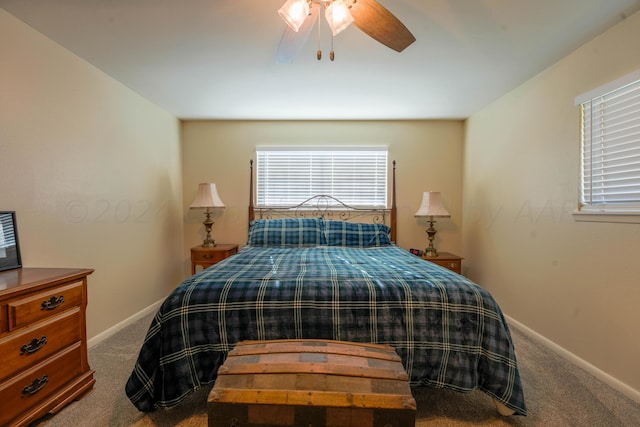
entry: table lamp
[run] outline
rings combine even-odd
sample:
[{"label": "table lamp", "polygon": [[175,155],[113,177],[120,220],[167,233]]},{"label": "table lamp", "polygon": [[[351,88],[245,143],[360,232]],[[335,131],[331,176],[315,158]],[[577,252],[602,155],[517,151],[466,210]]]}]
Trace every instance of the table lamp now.
[{"label": "table lamp", "polygon": [[443,207],[441,200],[441,192],[424,192],[422,203],[415,215],[415,217],[428,217],[429,227],[426,231],[428,235],[429,246],[425,249],[425,257],[437,257],[438,255],[437,251],[433,244],[434,239],[437,232],[433,226],[435,222],[434,217],[450,218],[449,212]]},{"label": "table lamp", "polygon": [[217,188],[215,183],[200,183],[198,189],[196,196],[190,207],[192,209],[198,209],[205,208],[205,219],[203,223],[206,231],[206,237],[203,242],[202,247],[213,247],[216,245],[211,236],[211,230],[214,222],[211,218],[212,208],[224,208],[225,206],[217,192]]}]

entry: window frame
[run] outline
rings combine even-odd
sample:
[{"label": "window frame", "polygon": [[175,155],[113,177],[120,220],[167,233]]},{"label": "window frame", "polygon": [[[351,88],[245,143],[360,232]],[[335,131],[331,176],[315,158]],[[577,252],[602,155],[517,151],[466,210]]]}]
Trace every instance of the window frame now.
[{"label": "window frame", "polygon": [[[640,223],[640,197],[635,201],[627,203],[618,202],[614,203],[601,202],[595,203],[587,203],[583,196],[586,192],[584,179],[585,175],[585,152],[594,146],[593,137],[585,142],[585,124],[584,115],[585,104],[592,104],[587,107],[593,109],[593,105],[598,104],[600,99],[633,85],[640,86],[640,69],[576,97],[574,104],[580,108],[580,169],[578,203],[578,208],[573,212],[575,221],[630,223]],[[640,103],[633,111],[634,122],[640,119]],[[633,140],[634,148],[640,148],[640,141]],[[637,170],[637,175],[633,175],[634,179],[640,181],[640,170]]]},{"label": "window frame", "polygon": [[[389,151],[387,146],[336,146],[326,147],[304,146],[256,146],[256,154],[255,201],[258,208],[278,208],[286,206],[293,206],[303,202],[309,198],[321,194],[333,197],[351,208],[378,209],[385,209],[389,207]],[[377,183],[375,187],[379,192],[371,199],[371,203],[360,202],[356,199],[350,199],[344,195],[323,189],[319,191],[313,190],[311,184],[305,194],[279,202],[265,200],[263,184],[265,166],[263,162],[262,153],[273,153],[273,152],[294,154],[304,156],[312,156],[316,155],[325,159],[331,156],[356,155],[368,152],[376,152],[371,155],[377,158],[372,166],[375,170],[369,179],[375,179]],[[327,169],[321,169],[326,174],[319,176],[319,181],[323,182],[327,176],[333,177],[336,167],[330,166],[331,175],[327,175]],[[378,156],[383,156],[382,167],[378,162]],[[339,208],[340,204],[336,204],[334,208]],[[310,167],[308,173],[313,174]],[[378,204],[373,202],[383,200]],[[311,158],[312,162],[318,160]],[[300,190],[303,194],[306,190]],[[292,178],[288,177],[287,182]]]}]

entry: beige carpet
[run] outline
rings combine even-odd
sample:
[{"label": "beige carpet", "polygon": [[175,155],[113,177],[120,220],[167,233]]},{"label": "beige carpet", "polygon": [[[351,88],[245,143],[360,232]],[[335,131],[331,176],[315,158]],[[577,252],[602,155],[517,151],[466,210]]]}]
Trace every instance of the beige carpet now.
[{"label": "beige carpet", "polygon": [[[640,426],[640,405],[612,389],[584,371],[561,358],[554,353],[512,328],[513,336],[529,412],[527,417],[503,417],[497,414],[490,398],[481,392],[463,394],[451,391],[422,388],[413,390],[418,406],[416,426]],[[96,370],[96,385],[94,391],[82,400],[71,404],[55,416],[48,416],[33,424],[39,427],[96,426],[143,426],[180,427],[207,426],[206,405],[208,389],[198,390],[186,401],[174,408],[147,414],[138,412],[124,394],[124,385],[131,371],[152,316],[148,316],[89,350],[89,358],[92,368]]]}]

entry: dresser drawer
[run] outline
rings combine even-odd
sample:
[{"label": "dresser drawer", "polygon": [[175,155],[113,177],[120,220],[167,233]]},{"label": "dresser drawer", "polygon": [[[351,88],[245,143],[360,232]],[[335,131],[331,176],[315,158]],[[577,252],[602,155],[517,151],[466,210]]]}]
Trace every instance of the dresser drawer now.
[{"label": "dresser drawer", "polygon": [[6,304],[4,304],[0,303],[0,335],[8,330],[7,312],[7,308]]},{"label": "dresser drawer", "polygon": [[31,369],[0,385],[0,399],[3,409],[0,413],[0,425],[6,425],[19,414],[26,411],[44,400],[81,373],[81,343],[77,343],[35,366]]},{"label": "dresser drawer", "polygon": [[22,299],[10,301],[8,304],[8,330],[10,331],[40,320],[72,307],[81,305],[83,300],[83,282],[80,281],[48,290]]},{"label": "dresser drawer", "polygon": [[24,329],[7,337],[0,339],[0,355],[2,355],[2,362],[0,366],[0,381],[19,371],[35,364],[62,349],[82,339],[82,322],[80,308],[73,308],[45,321]]}]

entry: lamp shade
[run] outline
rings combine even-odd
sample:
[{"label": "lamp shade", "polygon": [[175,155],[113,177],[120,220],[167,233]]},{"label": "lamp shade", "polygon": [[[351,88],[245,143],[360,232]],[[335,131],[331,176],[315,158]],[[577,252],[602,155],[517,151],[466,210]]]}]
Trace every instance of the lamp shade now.
[{"label": "lamp shade", "polygon": [[418,210],[415,214],[415,217],[450,217],[449,213],[442,204],[440,192],[423,192],[423,198],[422,203]]},{"label": "lamp shade", "polygon": [[190,206],[190,208],[212,208],[217,207],[224,208],[225,206],[218,194],[216,184],[214,183],[200,183],[198,189],[196,196],[194,200]]},{"label": "lamp shade", "polygon": [[325,17],[332,31],[332,34],[335,36],[349,26],[354,20],[346,3],[342,0],[335,0],[326,8]]},{"label": "lamp shade", "polygon": [[306,0],[287,0],[285,4],[278,10],[279,14],[287,24],[292,29],[296,32],[298,32],[300,28],[307,18],[309,14],[309,5]]}]

